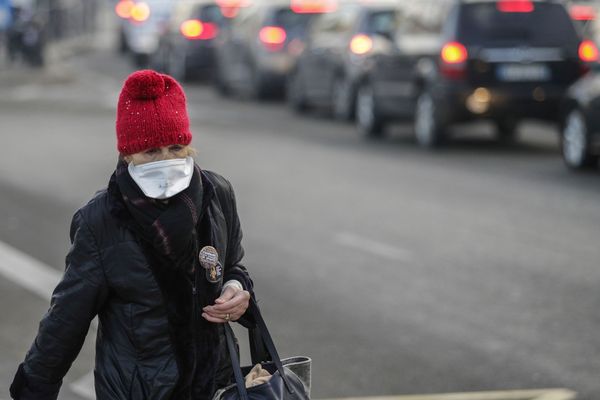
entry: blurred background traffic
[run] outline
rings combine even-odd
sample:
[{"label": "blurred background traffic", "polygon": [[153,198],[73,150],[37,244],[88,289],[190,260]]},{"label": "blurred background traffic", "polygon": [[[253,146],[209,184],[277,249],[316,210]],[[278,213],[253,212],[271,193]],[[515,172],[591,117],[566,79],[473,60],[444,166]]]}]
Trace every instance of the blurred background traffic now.
[{"label": "blurred background traffic", "polygon": [[[4,398],[16,367],[29,346],[48,303],[51,286],[45,279],[32,288],[22,282],[39,279],[35,272],[19,278],[7,271],[18,261],[59,276],[67,249],[70,216],[105,184],[116,163],[114,121],[117,97],[124,78],[134,69],[151,68],[171,74],[184,84],[200,166],[225,174],[236,188],[248,265],[277,343],[284,355],[306,354],[314,357],[313,398],[324,398],[562,387],[578,392],[577,399],[599,399],[600,341],[599,337],[600,183],[600,1],[505,0],[0,0],[0,135],[4,147],[0,159],[0,343],[0,398]],[[92,383],[94,329],[66,379],[61,399],[94,399]]]}]

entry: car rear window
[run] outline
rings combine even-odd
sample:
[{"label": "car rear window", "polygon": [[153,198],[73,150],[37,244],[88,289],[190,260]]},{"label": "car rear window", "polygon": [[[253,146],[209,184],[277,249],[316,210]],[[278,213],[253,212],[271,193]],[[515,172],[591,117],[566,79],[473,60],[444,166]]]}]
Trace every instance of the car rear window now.
[{"label": "car rear window", "polygon": [[306,13],[297,13],[290,9],[280,9],[275,12],[267,22],[267,24],[271,25],[280,26],[286,29],[302,29],[306,28],[308,24],[311,19],[316,14]]},{"label": "car rear window", "polygon": [[217,23],[221,22],[224,18],[222,13],[220,7],[216,5],[204,5],[197,8],[194,13],[195,17],[205,22],[210,22]]},{"label": "car rear window", "polygon": [[509,46],[520,45],[552,47],[563,46],[578,46],[578,36],[574,26],[565,8],[560,4],[533,2],[533,11],[525,12],[501,12],[496,1],[483,3],[464,4],[460,11],[458,25],[458,39],[463,43],[469,45],[488,45]]},{"label": "car rear window", "polygon": [[386,10],[371,13],[367,18],[367,22],[365,26],[365,33],[370,34],[381,32],[390,33],[390,34],[395,33],[399,25],[398,20],[398,16],[395,10]]}]

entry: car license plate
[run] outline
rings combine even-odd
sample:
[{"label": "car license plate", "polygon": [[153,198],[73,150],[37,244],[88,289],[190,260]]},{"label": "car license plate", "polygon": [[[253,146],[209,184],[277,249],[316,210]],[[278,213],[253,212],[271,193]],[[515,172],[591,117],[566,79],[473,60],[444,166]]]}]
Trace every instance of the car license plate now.
[{"label": "car license plate", "polygon": [[543,64],[529,64],[525,65],[519,64],[504,64],[498,66],[496,70],[497,76],[499,80],[507,82],[537,81],[548,81],[551,77],[551,73],[549,67]]}]

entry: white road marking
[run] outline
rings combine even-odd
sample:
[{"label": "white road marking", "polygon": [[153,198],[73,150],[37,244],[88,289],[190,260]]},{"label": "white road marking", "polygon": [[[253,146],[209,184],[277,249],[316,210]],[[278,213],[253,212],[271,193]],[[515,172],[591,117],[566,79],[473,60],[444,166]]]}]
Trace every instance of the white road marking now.
[{"label": "white road marking", "polygon": [[[54,289],[62,277],[62,273],[57,270],[10,246],[5,243],[0,241],[0,275],[15,283],[44,300],[48,301],[50,298]],[[93,382],[93,371],[70,385],[69,388],[75,393],[83,398],[92,400],[95,399],[95,392]],[[92,320],[92,330],[96,332],[97,326],[97,319]]]},{"label": "white road marking", "polygon": [[536,390],[520,390],[502,391],[482,392],[460,393],[439,394],[419,395],[395,396],[369,397],[343,398],[345,399],[321,399],[324,400],[576,400],[576,393],[567,389],[538,389]]},{"label": "white road marking", "polygon": [[53,290],[61,279],[62,275],[59,271],[44,264],[30,256],[0,241],[0,273],[10,280],[33,293],[44,300],[49,300]]},{"label": "white road marking", "polygon": [[371,239],[348,232],[341,232],[335,236],[335,241],[337,244],[388,259],[395,261],[407,262],[412,260],[412,256],[410,251],[399,247],[375,241]]}]

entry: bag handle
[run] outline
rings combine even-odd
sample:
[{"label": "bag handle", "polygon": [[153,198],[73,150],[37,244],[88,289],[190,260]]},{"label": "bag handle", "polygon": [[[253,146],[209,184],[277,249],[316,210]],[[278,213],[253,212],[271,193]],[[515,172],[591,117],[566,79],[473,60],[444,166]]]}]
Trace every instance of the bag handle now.
[{"label": "bag handle", "polygon": [[[259,309],[255,299],[251,297],[250,302],[249,309],[257,325],[257,331],[260,335],[264,344],[284,383],[288,392],[294,395],[294,390],[292,386],[289,382],[274,343]],[[234,334],[230,325],[226,322],[225,327],[225,331],[228,348],[229,351],[237,387],[241,400],[248,400],[247,393],[234,341]]]}]

